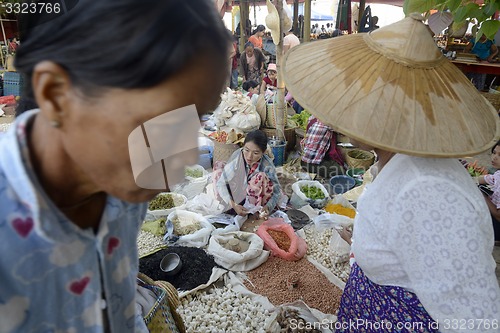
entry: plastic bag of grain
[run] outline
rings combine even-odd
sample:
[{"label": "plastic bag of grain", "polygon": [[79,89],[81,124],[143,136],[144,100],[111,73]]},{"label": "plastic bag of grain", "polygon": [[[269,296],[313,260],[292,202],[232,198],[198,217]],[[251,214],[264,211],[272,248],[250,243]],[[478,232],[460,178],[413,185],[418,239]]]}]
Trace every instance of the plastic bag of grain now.
[{"label": "plastic bag of grain", "polygon": [[295,261],[300,259],[307,253],[307,245],[304,240],[296,235],[292,226],[285,223],[283,219],[279,218],[270,218],[262,224],[261,224],[256,233],[264,242],[264,248],[270,251],[272,255],[291,261]]}]

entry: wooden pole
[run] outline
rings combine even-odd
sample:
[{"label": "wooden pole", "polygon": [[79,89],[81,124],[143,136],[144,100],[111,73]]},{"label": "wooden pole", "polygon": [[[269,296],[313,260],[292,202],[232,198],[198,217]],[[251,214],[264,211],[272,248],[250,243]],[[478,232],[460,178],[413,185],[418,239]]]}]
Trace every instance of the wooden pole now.
[{"label": "wooden pole", "polygon": [[[9,47],[6,36],[3,21],[4,21],[3,18],[0,18],[1,27],[4,41],[5,47],[6,47],[7,55],[8,57],[9,51]],[[7,70],[6,66],[6,62],[3,55],[3,50],[0,50],[2,65],[2,67],[6,70]]]},{"label": "wooden pole", "polygon": [[240,37],[239,44],[240,52],[243,52],[244,48],[244,46],[249,36],[246,35],[246,23],[249,17],[249,5],[248,1],[246,1],[240,0]]},{"label": "wooden pole", "polygon": [[285,84],[282,78],[281,72],[283,56],[283,43],[284,23],[284,18],[286,14],[283,9],[283,4],[282,0],[275,0],[274,2],[278,12],[280,20],[280,27],[279,42],[276,48],[277,75],[277,99],[276,108],[275,112],[277,112],[276,117],[276,137],[280,139],[285,139],[284,134],[284,126],[286,118],[286,114],[285,93]]},{"label": "wooden pole", "polygon": [[299,4],[299,0],[294,0],[293,9],[293,31],[296,36],[300,37],[300,35],[298,27],[298,20]]},{"label": "wooden pole", "polygon": [[308,42],[310,41],[311,29],[311,0],[305,0],[304,3],[304,33],[303,40],[304,42]]},{"label": "wooden pole", "polygon": [[364,12],[365,10],[366,0],[360,0],[359,8],[358,25],[358,31],[359,33],[359,29],[362,28],[360,24],[363,17]]}]

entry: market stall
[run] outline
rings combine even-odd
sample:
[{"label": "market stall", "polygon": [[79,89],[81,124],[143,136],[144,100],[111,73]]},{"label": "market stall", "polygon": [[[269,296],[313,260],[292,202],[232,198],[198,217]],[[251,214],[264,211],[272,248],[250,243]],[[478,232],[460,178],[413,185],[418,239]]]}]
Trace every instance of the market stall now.
[{"label": "market stall", "polygon": [[[139,236],[140,272],[156,281],[166,281],[176,288],[181,298],[175,311],[183,318],[188,332],[287,332],[298,321],[315,328],[306,332],[331,332],[334,326],[341,295],[349,273],[349,244],[339,235],[339,231],[352,229],[357,195],[354,190],[347,192],[348,187],[336,191],[328,186],[328,180],[311,180],[315,176],[305,173],[292,161],[277,169],[286,199],[267,219],[259,218],[258,214],[251,214],[245,217],[228,215],[214,192],[213,173],[198,165],[187,168],[185,183],[175,187],[173,192],[159,195],[150,203],[148,213]],[[230,146],[244,139],[245,133],[240,130],[219,131],[201,130],[216,143],[228,145],[228,137],[232,136]],[[181,264],[179,268],[165,264],[164,259],[172,255],[177,255]],[[300,117],[294,116],[293,120],[301,127]],[[173,273],[163,268],[178,270]],[[361,171],[358,175],[362,185]]]},{"label": "market stall", "polygon": [[491,63],[484,61],[477,61],[473,62],[469,61],[453,60],[451,62],[454,64],[465,73],[471,72],[478,73],[487,74],[500,75],[500,63]]}]

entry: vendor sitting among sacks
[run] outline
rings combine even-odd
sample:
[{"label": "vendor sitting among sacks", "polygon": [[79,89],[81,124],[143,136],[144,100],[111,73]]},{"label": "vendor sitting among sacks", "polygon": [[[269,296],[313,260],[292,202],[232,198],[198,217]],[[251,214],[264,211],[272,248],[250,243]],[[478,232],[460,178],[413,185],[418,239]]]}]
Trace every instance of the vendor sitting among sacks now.
[{"label": "vendor sitting among sacks", "polygon": [[266,134],[258,129],[247,134],[244,143],[243,147],[234,152],[223,169],[219,174],[214,169],[215,177],[219,177],[216,183],[216,188],[219,197],[239,215],[244,216],[248,214],[247,208],[243,207],[246,204],[258,206],[262,206],[261,213],[261,217],[266,216],[275,208],[281,196],[281,187],[278,180],[275,167],[271,159],[265,154],[268,140]]},{"label": "vendor sitting among sacks", "polygon": [[301,165],[307,172],[316,174],[323,178],[328,179],[336,175],[340,175],[344,174],[344,166],[345,162],[342,153],[336,143],[337,133],[313,116],[308,119],[306,134],[301,143],[303,151]]}]

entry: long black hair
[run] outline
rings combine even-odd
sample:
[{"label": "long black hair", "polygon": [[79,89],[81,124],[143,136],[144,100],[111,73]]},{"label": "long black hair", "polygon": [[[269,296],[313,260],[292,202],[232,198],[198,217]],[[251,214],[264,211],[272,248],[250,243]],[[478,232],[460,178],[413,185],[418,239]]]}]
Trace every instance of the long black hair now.
[{"label": "long black hair", "polygon": [[248,133],[245,138],[244,143],[245,144],[249,142],[256,144],[263,153],[267,150],[267,144],[268,140],[267,136],[263,131],[259,130],[255,130]]},{"label": "long black hair", "polygon": [[254,80],[251,80],[243,82],[242,87],[243,90],[248,91],[249,91],[249,89],[258,87],[258,82]]},{"label": "long black hair", "polygon": [[[21,15],[19,19],[22,43],[16,53],[15,66],[24,76],[25,85],[21,105],[34,105],[34,99],[31,83],[31,79],[35,65],[44,60],[52,61],[63,67],[68,73],[73,84],[88,96],[97,95],[108,87],[128,89],[153,87],[167,79],[180,70],[198,54],[211,54],[215,61],[228,61],[230,37],[211,0],[140,0],[66,0],[62,3],[73,2],[72,8],[57,16],[50,17],[46,15],[32,14]],[[18,114],[26,110],[18,108]]]}]

